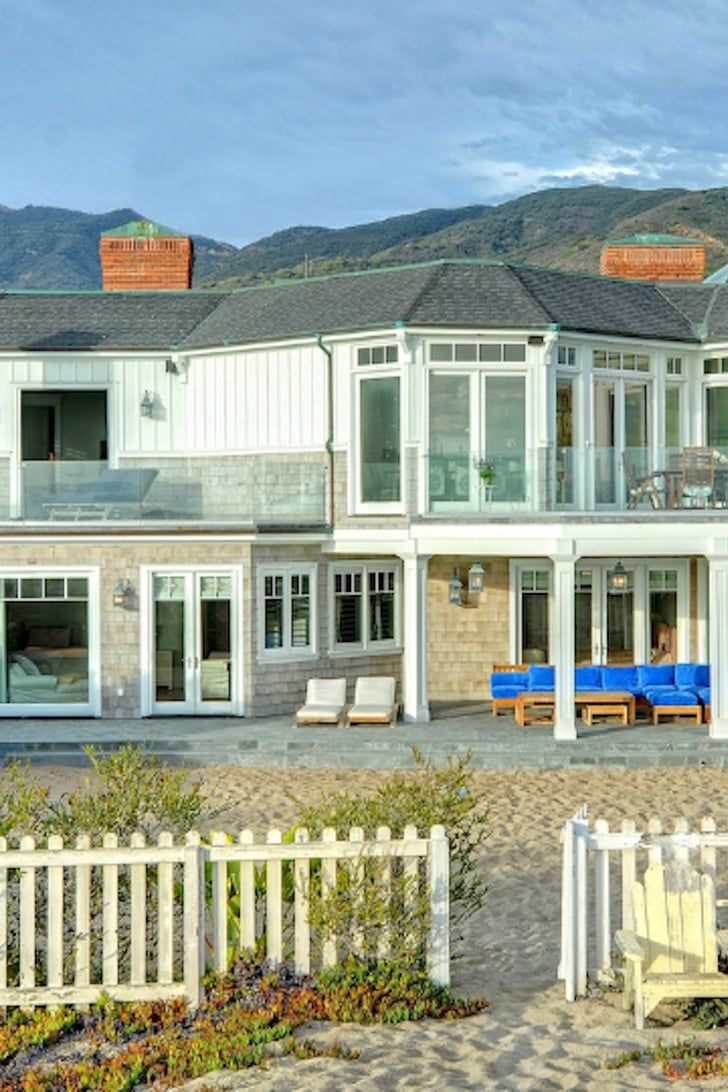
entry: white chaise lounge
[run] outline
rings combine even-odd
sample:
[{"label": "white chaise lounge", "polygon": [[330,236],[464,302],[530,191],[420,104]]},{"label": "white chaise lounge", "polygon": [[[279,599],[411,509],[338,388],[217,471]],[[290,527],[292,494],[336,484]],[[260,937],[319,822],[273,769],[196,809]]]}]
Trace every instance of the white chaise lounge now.
[{"label": "white chaise lounge", "polygon": [[348,724],[391,724],[396,722],[398,706],[395,700],[395,681],[394,677],[371,676],[358,678],[355,687],[354,703],[348,711],[347,720]]},{"label": "white chaise lounge", "polygon": [[296,711],[295,718],[296,724],[338,724],[342,717],[346,701],[346,678],[332,678],[334,679],[313,678],[308,681],[306,695],[305,704]]}]

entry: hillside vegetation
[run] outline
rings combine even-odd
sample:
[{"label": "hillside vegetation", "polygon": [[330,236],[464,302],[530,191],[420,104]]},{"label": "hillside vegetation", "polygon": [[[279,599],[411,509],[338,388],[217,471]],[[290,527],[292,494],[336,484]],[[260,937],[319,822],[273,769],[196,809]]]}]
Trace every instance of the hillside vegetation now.
[{"label": "hillside vegetation", "polygon": [[[496,206],[475,205],[452,209],[432,209],[340,229],[311,226],[290,227],[239,249],[225,243],[195,236],[195,287],[232,288],[262,281],[448,258],[504,259],[567,270],[598,272],[600,250],[606,240],[643,232],[656,232],[703,238],[707,245],[709,270],[728,262],[728,188],[693,191],[678,189],[645,190],[600,186],[542,190]],[[0,206],[0,288],[92,289],[100,287],[98,243],[100,232],[143,215],[129,208],[98,215],[32,206],[15,211]]]}]

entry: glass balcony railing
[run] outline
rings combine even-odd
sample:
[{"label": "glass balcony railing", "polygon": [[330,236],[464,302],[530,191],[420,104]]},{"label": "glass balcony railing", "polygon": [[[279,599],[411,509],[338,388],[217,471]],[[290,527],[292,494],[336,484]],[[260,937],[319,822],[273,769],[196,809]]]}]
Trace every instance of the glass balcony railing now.
[{"label": "glass balcony railing", "polygon": [[728,509],[728,448],[632,448],[596,447],[577,449],[572,447],[495,451],[477,454],[468,453],[432,454],[424,459],[428,514],[458,514],[546,512],[639,511],[699,510]]},{"label": "glass balcony railing", "polygon": [[323,463],[292,459],[164,459],[155,465],[110,467],[104,462],[70,461],[27,462],[21,467],[21,497],[15,513],[8,506],[6,518],[31,522],[200,522],[281,526],[320,526],[326,522],[326,469]]}]

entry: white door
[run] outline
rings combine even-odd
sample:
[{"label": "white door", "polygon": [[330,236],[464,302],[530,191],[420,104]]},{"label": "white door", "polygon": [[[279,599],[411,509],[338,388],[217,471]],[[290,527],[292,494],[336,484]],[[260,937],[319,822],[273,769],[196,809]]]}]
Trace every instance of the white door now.
[{"label": "white door", "polygon": [[240,651],[238,636],[239,622],[239,581],[235,570],[157,570],[150,574],[150,660],[147,671],[149,682],[149,710],[154,713],[191,715],[239,713],[241,704],[239,675]]}]

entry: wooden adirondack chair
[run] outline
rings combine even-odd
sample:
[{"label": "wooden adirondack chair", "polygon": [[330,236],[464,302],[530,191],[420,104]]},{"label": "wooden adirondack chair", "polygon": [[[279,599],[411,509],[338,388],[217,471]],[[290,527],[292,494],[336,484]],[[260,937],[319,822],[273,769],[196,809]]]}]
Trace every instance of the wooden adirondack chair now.
[{"label": "wooden adirondack chair", "polygon": [[653,865],[647,867],[643,882],[634,884],[635,931],[619,930],[615,939],[625,959],[624,1009],[634,1006],[636,1029],[643,1029],[645,1017],[664,999],[728,997],[728,974],[718,973],[718,948],[728,940],[728,932],[717,932],[715,889],[712,877],[683,865]]}]

